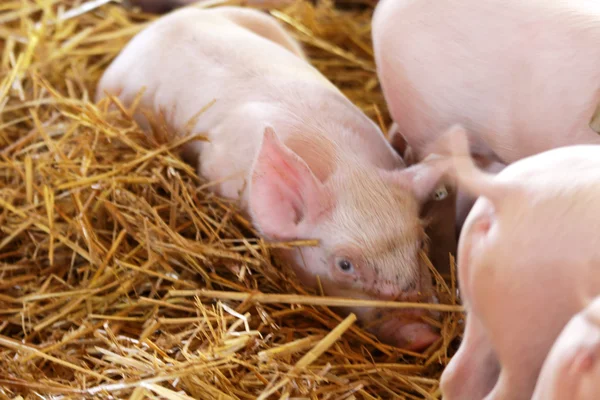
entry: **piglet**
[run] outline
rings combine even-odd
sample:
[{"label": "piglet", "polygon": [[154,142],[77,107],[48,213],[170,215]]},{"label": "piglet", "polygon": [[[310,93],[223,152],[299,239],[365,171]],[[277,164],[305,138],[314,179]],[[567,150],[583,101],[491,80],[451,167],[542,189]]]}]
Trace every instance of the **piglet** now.
[{"label": "piglet", "polygon": [[[383,0],[377,5],[372,24],[372,34],[377,70],[385,97],[401,138],[391,138],[403,150],[404,140],[416,162],[428,155],[427,148],[452,124],[462,124],[469,133],[470,149],[479,167],[490,171],[500,171],[505,165],[549,149],[573,144],[600,144],[600,136],[589,126],[595,109],[600,101],[600,2],[596,0]],[[456,225],[461,226],[474,200],[459,195]]]},{"label": "piglet", "polygon": [[596,297],[592,303],[572,318],[563,330],[553,346],[543,365],[532,400],[597,400],[600,396],[600,297]]},{"label": "piglet", "polygon": [[[133,39],[109,67],[98,85],[97,101],[107,93],[117,95],[124,104],[131,104],[142,87],[147,88],[141,98],[141,108],[156,114],[162,113],[169,128],[180,135],[186,134],[188,121],[195,117],[191,134],[204,133],[208,142],[193,142],[182,150],[196,166],[200,175],[216,183],[211,188],[219,195],[238,200],[264,238],[276,241],[319,239],[319,246],[284,252],[283,256],[294,268],[300,280],[309,287],[316,287],[318,276],[326,294],[363,299],[434,300],[430,271],[420,260],[419,253],[427,242],[419,215],[421,204],[430,198],[443,175],[443,169],[432,163],[421,163],[408,168],[390,146],[379,128],[355,106],[332,84],[304,59],[299,46],[272,17],[255,10],[231,7],[201,10],[193,8],[178,10],[155,21]],[[438,339],[438,333],[421,319],[422,311],[390,312],[377,308],[349,307],[382,340],[412,350],[422,349]],[[142,127],[147,128],[148,123],[141,112],[135,115]]]},{"label": "piglet", "polygon": [[541,367],[548,352],[566,323],[583,308],[580,293],[600,293],[600,237],[597,233],[600,229],[600,145],[574,145],[546,151],[511,164],[495,176],[476,167],[471,156],[465,130],[456,125],[447,136],[454,156],[450,157],[458,187],[478,198],[467,218],[458,245],[458,278],[467,312],[465,336],[460,348],[443,373],[441,387],[446,400],[530,399]]}]

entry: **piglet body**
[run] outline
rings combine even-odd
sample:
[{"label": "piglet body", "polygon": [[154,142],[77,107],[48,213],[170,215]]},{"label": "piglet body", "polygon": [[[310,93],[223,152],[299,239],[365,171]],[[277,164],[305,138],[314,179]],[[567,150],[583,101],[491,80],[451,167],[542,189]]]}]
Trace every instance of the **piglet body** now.
[{"label": "piglet body", "polygon": [[[367,299],[432,299],[431,275],[418,256],[424,235],[419,215],[420,203],[429,198],[440,178],[439,170],[422,164],[407,168],[385,139],[380,130],[331,83],[303,59],[301,48],[270,16],[254,10],[230,7],[206,10],[182,9],[157,20],[133,39],[107,70],[98,87],[98,99],[106,92],[118,95],[123,103],[131,104],[139,90],[145,86],[140,107],[155,114],[162,113],[168,126],[179,135],[187,134],[188,121],[195,117],[191,134],[202,133],[208,137],[208,142],[196,142],[184,149],[185,157],[197,165],[200,174],[216,184],[211,187],[220,195],[238,200],[262,235],[271,240],[319,239],[319,247],[284,252],[305,285],[314,287],[319,276],[326,294]],[[428,345],[439,336],[420,320],[420,312],[388,313],[378,309],[354,308],[353,312],[383,340],[411,349],[418,349]],[[141,113],[136,116],[143,127],[149,124]]]},{"label": "piglet body", "polygon": [[[413,157],[418,161],[428,155],[430,147],[449,126],[459,123],[467,129],[471,151],[480,167],[492,171],[498,171],[508,164],[528,156],[561,146],[580,144],[600,144],[600,136],[589,126],[600,97],[600,2],[593,0],[382,0],[377,7],[373,21],[373,43],[379,77],[392,116]],[[457,218],[459,227],[473,202],[463,199]]]},{"label": "piglet body", "polygon": [[495,176],[476,168],[469,153],[466,133],[457,127],[451,136],[455,154],[454,161],[459,187],[479,198],[467,218],[458,245],[459,280],[463,300],[468,310],[465,337],[460,349],[442,375],[442,390],[446,400],[530,399],[544,359],[563,328],[571,318],[583,308],[581,293],[600,294],[600,237],[596,234],[600,228],[600,210],[597,199],[600,194],[600,145],[580,145],[563,147],[525,158],[507,167]]}]

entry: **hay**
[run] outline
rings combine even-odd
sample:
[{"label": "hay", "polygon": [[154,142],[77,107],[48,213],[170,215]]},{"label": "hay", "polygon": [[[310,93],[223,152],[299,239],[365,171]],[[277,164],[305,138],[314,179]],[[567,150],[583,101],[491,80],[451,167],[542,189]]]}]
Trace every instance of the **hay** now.
[{"label": "hay", "polygon": [[[233,203],[210,194],[204,181],[177,156],[178,143],[159,143],[143,134],[131,118],[131,108],[110,112],[89,102],[100,74],[123,46],[152,16],[140,14],[104,0],[4,0],[0,5],[0,181],[0,398],[254,399],[258,398],[355,399],[396,398],[439,398],[438,377],[455,349],[451,344],[461,332],[454,278],[447,284],[437,275],[442,306],[429,306],[444,311],[441,326],[444,337],[423,354],[415,354],[380,343],[356,324],[353,315],[344,318],[331,311],[329,306],[362,303],[358,300],[325,298],[299,287],[288,267],[271,258],[272,249],[284,246],[307,246],[314,242],[267,244],[257,238],[249,223],[237,211]],[[390,122],[376,78],[370,45],[369,19],[373,1],[347,1],[345,5],[370,4],[366,9],[347,7],[345,13],[325,1],[315,7],[304,1],[274,13],[305,44],[313,63],[371,117],[385,127]],[[387,302],[384,306],[405,307]]]}]

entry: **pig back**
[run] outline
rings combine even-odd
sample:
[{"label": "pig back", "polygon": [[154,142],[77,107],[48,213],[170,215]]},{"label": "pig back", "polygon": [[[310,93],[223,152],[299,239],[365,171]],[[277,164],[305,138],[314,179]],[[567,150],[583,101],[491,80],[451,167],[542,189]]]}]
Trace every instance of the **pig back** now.
[{"label": "pig back", "polygon": [[[201,158],[200,173],[210,180],[221,180],[235,175],[240,178],[231,180],[221,192],[228,197],[239,191],[254,159],[266,125],[271,125],[284,143],[288,144],[290,136],[303,137],[303,142],[315,143],[315,132],[327,136],[334,145],[334,151],[348,153],[364,162],[390,169],[401,166],[401,161],[393,151],[376,125],[354,105],[330,82],[305,60],[287,49],[233,22],[223,15],[231,15],[231,7],[211,10],[183,9],[159,19],[133,38],[104,74],[98,87],[97,98],[102,97],[104,91],[115,93],[127,105],[131,103],[141,88],[146,87],[139,110],[148,109],[154,114],[163,113],[166,121],[174,133],[183,134],[189,131],[191,121],[194,116],[191,133],[200,133],[207,136],[209,142],[193,143],[184,150],[186,159],[192,163]],[[137,116],[144,122],[144,116],[139,112]],[[334,153],[332,160],[340,158]]]},{"label": "pig back", "polygon": [[472,152],[507,163],[556,147],[573,144],[600,143],[600,138],[588,125],[600,96],[600,2],[588,0],[567,2],[558,0],[460,0],[446,1],[424,0],[384,0],[379,5],[373,21],[373,39],[379,74],[391,114],[408,143],[421,159],[429,145],[450,125],[460,123],[470,131]]},{"label": "pig back", "polygon": [[[528,291],[532,290],[525,282],[536,282],[536,288],[552,287],[550,292],[543,290],[544,296],[549,293],[562,293],[560,299],[564,304],[581,277],[592,288],[600,289],[600,275],[596,272],[600,261],[600,236],[596,234],[600,229],[600,206],[596,200],[600,194],[600,145],[577,145],[558,148],[525,158],[508,166],[495,176],[486,178],[486,187],[478,182],[470,184],[475,195],[481,194],[468,216],[459,241],[459,260],[473,258],[463,252],[477,246],[480,261],[467,263],[461,266],[462,272],[470,276],[478,270],[483,280],[493,279],[495,285],[517,288]],[[489,270],[499,271],[493,276],[488,274]],[[482,191],[477,193],[477,186],[482,186]],[[478,241],[482,234],[486,241]]]},{"label": "pig back", "polygon": [[130,104],[142,87],[146,88],[140,105],[156,113],[164,112],[168,124],[180,132],[190,119],[204,108],[214,102],[202,115],[196,130],[208,130],[238,105],[252,100],[261,101],[261,94],[266,92],[265,83],[270,80],[285,79],[291,75],[296,80],[333,86],[312,67],[287,49],[232,22],[219,10],[182,9],[165,16],[152,23],[132,39],[105,72],[98,86],[97,99],[103,97],[105,91],[116,93],[125,104]]}]

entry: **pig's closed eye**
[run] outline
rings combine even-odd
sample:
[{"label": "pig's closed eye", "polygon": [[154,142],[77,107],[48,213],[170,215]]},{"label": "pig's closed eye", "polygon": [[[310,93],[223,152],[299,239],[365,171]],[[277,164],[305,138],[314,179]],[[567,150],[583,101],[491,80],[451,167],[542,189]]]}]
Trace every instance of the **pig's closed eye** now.
[{"label": "pig's closed eye", "polygon": [[341,271],[345,273],[350,274],[354,273],[354,267],[352,263],[346,259],[341,258],[336,260],[336,263],[338,267]]}]

